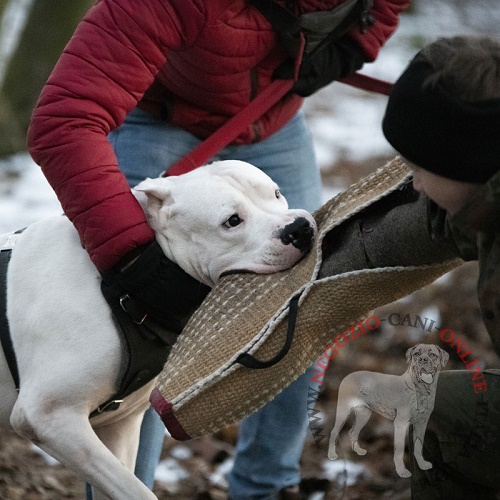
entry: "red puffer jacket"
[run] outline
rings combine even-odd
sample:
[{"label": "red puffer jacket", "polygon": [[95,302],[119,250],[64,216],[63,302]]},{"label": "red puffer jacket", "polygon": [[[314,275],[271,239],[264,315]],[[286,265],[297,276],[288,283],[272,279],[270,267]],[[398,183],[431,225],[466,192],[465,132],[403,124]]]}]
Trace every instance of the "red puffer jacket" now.
[{"label": "red puffer jacket", "polygon": [[[169,91],[171,121],[203,139],[237,112],[271,82],[273,71],[286,57],[276,34],[263,16],[244,0],[99,0],[82,21],[65,49],[42,92],[28,132],[28,148],[34,160],[39,164],[58,197],[66,214],[75,225],[96,267],[103,271],[110,269],[131,250],[152,241],[153,233],[118,166],[116,157],[106,135],[122,123],[127,113],[135,107],[156,78]],[[409,5],[409,0],[374,0],[372,13],[378,21],[362,35],[357,28],[349,34],[362,48],[368,62],[376,57],[380,48],[397,26],[398,14]],[[290,94],[242,133],[235,142],[246,143],[267,137],[286,123],[300,107],[302,98]],[[330,9],[343,0],[301,0],[301,12]]]}]

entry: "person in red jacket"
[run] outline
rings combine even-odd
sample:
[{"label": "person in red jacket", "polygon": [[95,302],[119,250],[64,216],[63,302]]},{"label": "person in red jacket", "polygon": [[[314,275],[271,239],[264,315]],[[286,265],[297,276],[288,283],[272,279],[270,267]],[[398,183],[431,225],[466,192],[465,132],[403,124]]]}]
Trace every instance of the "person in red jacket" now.
[{"label": "person in red jacket", "polygon": [[[34,111],[28,135],[28,150],[57,194],[64,211],[78,231],[83,245],[108,286],[119,285],[152,319],[170,326],[161,293],[173,285],[164,281],[159,271],[165,262],[142,210],[129,188],[146,176],[158,175],[242,109],[277,78],[290,78],[292,48],[250,0],[98,0],[80,23],[44,87]],[[339,6],[360,8],[343,34],[324,38],[319,50],[306,51],[294,88],[256,121],[249,124],[218,157],[243,159],[263,169],[277,181],[291,205],[314,210],[320,203],[320,179],[309,134],[300,111],[303,98],[331,82],[359,69],[367,61],[374,61],[382,45],[397,27],[399,13],[409,6],[409,0],[299,0],[274,3],[295,17],[330,12]],[[274,401],[241,425],[239,446],[230,482],[232,498],[275,499],[281,489],[298,484],[299,459],[306,426],[306,384],[294,383]],[[146,451],[138,466],[150,456],[155,464],[159,451]],[[197,298],[185,297],[188,303],[200,304],[204,293]],[[151,465],[148,477],[141,478],[152,487]],[[315,33],[306,32],[306,38],[313,44]],[[146,281],[152,285],[143,288],[137,281]],[[298,415],[291,418],[290,407]]]}]

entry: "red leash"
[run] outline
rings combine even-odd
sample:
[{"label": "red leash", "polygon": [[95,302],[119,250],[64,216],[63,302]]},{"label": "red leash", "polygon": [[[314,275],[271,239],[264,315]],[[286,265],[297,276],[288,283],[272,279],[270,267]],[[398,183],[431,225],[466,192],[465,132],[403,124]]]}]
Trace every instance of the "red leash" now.
[{"label": "red leash", "polygon": [[294,80],[274,80],[271,85],[260,94],[244,108],[230,119],[194,149],[172,165],[162,176],[174,176],[186,173],[204,164],[218,152],[235,139],[245,127],[257,120],[260,116],[287,93],[294,85]]},{"label": "red leash", "polygon": [[392,90],[393,84],[379,79],[358,73],[354,73],[339,80],[339,82],[364,90],[377,93],[388,96]]},{"label": "red leash", "polygon": [[[237,138],[241,131],[260,117],[286,94],[294,86],[294,80],[274,80],[270,86],[261,93],[252,101],[194,149],[171,166],[161,176],[174,176],[183,174],[205,164],[223,148]],[[338,81],[368,91],[389,95],[393,84],[365,75],[355,73]],[[298,69],[297,63],[296,74]]]}]

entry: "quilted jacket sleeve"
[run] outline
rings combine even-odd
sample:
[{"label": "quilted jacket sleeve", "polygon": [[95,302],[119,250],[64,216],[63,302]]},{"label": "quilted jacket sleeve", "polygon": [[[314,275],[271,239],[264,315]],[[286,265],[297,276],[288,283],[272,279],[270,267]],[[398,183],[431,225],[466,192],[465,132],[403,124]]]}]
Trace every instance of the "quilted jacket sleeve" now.
[{"label": "quilted jacket sleeve", "polygon": [[132,194],[124,176],[118,169],[116,157],[106,135],[122,123],[127,113],[134,108],[160,68],[164,65],[169,49],[181,49],[192,44],[205,22],[204,6],[202,0],[99,0],[83,19],[61,56],[42,92],[34,112],[28,134],[28,149],[35,162],[39,164],[56,193],[66,214],[76,227],[94,264],[101,271],[109,270],[132,249],[147,243],[154,237],[141,208]]},{"label": "quilted jacket sleeve", "polygon": [[370,13],[375,18],[375,23],[362,33],[359,26],[354,27],[348,34],[362,49],[365,54],[367,63],[375,60],[381,48],[396,29],[398,25],[399,14],[410,6],[410,0],[374,0]]}]

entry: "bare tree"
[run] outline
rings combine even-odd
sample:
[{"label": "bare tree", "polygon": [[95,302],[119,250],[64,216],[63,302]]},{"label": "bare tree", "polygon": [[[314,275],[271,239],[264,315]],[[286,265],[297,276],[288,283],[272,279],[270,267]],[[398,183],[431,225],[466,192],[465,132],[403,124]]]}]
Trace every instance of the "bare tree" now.
[{"label": "bare tree", "polygon": [[5,9],[5,7],[8,2],[8,0],[0,0],[0,17],[2,16]]},{"label": "bare tree", "polygon": [[[25,150],[25,137],[32,110],[40,92],[59,56],[79,21],[94,2],[94,0],[80,0],[76,1],[60,0],[35,0],[30,11],[26,23],[15,50],[10,59],[0,91],[0,157]],[[8,1],[0,0],[0,15]]]}]

